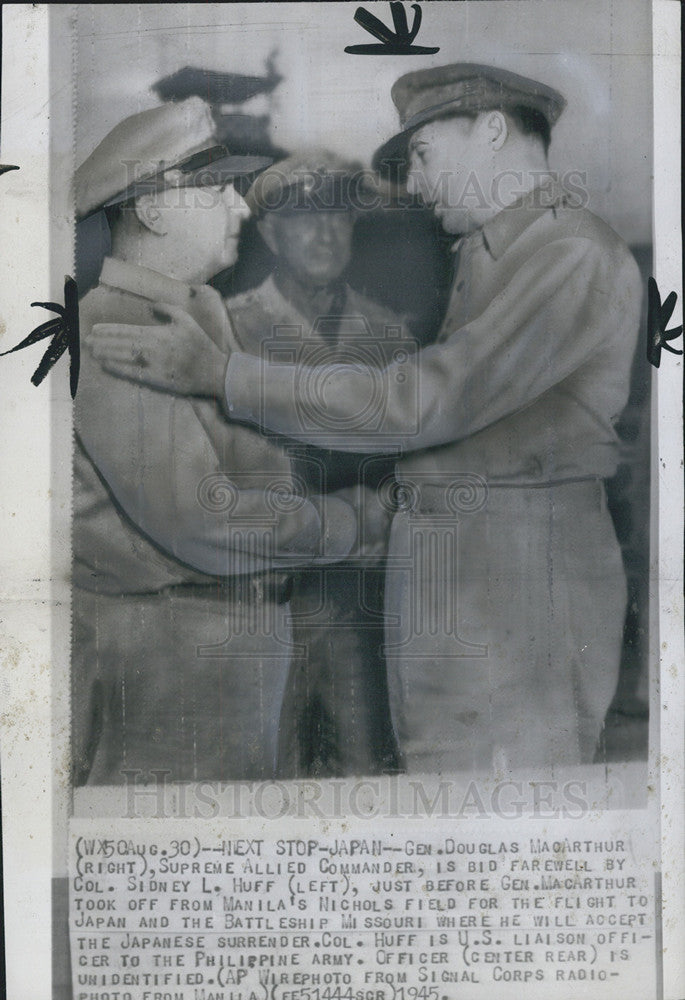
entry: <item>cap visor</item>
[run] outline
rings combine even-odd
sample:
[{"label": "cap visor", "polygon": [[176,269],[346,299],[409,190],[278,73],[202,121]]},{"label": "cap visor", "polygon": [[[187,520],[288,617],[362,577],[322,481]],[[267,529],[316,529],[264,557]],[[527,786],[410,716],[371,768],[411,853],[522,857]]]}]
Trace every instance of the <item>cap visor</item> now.
[{"label": "cap visor", "polygon": [[399,132],[377,149],[372,158],[372,167],[385,177],[389,175],[395,180],[404,180],[408,163],[408,142],[414,129]]},{"label": "cap visor", "polygon": [[193,169],[189,171],[182,166],[185,176],[183,185],[173,185],[165,182],[164,173],[138,182],[130,186],[90,212],[79,216],[79,221],[101,208],[107,208],[136,197],[178,187],[195,187],[220,186],[233,179],[262,171],[272,164],[272,159],[266,157],[229,155],[210,161],[206,161],[205,165],[197,167],[197,157],[192,160]]},{"label": "cap visor", "polygon": [[219,184],[234,177],[249,175],[265,169],[273,163],[273,159],[269,157],[249,155],[229,155],[219,159],[209,161],[204,165],[187,172],[189,185],[204,185]]}]

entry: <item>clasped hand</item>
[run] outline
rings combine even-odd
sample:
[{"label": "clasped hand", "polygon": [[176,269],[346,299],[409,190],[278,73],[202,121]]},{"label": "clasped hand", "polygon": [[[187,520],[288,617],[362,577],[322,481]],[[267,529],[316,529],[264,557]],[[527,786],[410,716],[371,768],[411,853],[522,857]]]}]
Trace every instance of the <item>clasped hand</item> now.
[{"label": "clasped hand", "polygon": [[190,315],[181,308],[170,304],[158,303],[152,310],[157,323],[149,326],[111,323],[100,323],[93,326],[88,342],[94,358],[100,362],[105,370],[116,376],[144,383],[158,389],[180,395],[223,398],[225,376],[229,353],[220,349]]}]

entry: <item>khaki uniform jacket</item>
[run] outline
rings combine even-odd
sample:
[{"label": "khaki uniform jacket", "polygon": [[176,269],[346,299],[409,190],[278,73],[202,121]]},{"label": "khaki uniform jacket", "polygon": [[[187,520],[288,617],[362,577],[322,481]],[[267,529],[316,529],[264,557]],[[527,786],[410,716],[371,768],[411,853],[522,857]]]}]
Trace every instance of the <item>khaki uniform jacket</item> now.
[{"label": "khaki uniform jacket", "polygon": [[[437,476],[440,483],[453,472],[467,470],[490,481],[534,483],[589,476],[609,477],[617,467],[618,445],[614,424],[628,398],[630,368],[637,337],[641,300],[639,270],[623,241],[605,224],[587,210],[568,207],[560,194],[549,207],[540,207],[532,196],[498,214],[481,230],[461,241],[459,267],[438,342],[405,361],[392,362],[383,372],[384,419],[375,438],[348,423],[377,384],[376,373],[344,366],[330,368],[326,386],[326,416],[331,426],[344,425],[347,437],[336,446],[346,450],[377,451],[399,446],[409,453],[400,466],[402,475],[418,472]],[[261,375],[264,383],[261,419],[271,430],[310,440],[294,416],[293,400],[308,372],[274,365]],[[257,377],[255,360],[244,353],[232,355],[226,374],[226,395],[229,412],[239,419],[256,420],[253,389]]]},{"label": "khaki uniform jacket", "polygon": [[[265,779],[274,775],[278,718],[290,657],[290,629],[285,619],[289,574],[271,567],[311,562],[321,551],[322,526],[318,508],[306,500],[293,511],[288,495],[293,483],[288,456],[253,429],[231,424],[212,402],[176,397],[107,374],[89,353],[90,330],[97,321],[155,325],[154,302],[164,302],[184,308],[223,348],[231,343],[231,325],[219,293],[206,286],[193,287],[146,269],[112,259],[105,261],[99,285],[80,304],[83,341],[81,381],[75,403],[73,627],[72,684],[74,689],[72,736],[75,783],[117,784],[141,771],[163,770],[170,780]],[[334,524],[328,526],[327,549],[341,541],[340,555],[346,555],[355,539],[356,517],[340,503]]]},{"label": "khaki uniform jacket", "polygon": [[[326,343],[324,324],[312,330],[311,325],[281,293],[271,275],[261,285],[226,301],[235,336],[241,351],[258,356],[269,357],[262,349],[268,340],[275,348],[278,340],[287,337],[289,342],[300,340],[318,347]],[[402,319],[380,304],[368,298],[346,284],[340,300],[336,344],[340,358],[344,357],[345,345],[361,338],[359,320],[363,319],[374,344],[380,345],[379,359],[384,356],[386,361],[390,360],[389,352],[395,347],[397,339],[406,337]]]},{"label": "khaki uniform jacket", "polygon": [[[266,362],[273,358],[289,358],[305,365],[315,365],[320,373],[324,365],[356,362],[370,364],[379,369],[392,360],[400,344],[410,343],[403,319],[347,285],[343,286],[333,312],[312,325],[280,291],[270,275],[260,286],[229,300],[227,304],[236,340],[241,350]],[[299,446],[295,466],[310,492],[329,492],[355,485],[361,480],[372,486],[393,472],[393,460],[350,453],[350,449],[340,449],[337,441],[328,449],[325,440],[312,442],[316,447]],[[316,374],[310,383],[315,422],[318,403],[325,403],[325,390]],[[294,443],[285,438],[282,442],[286,448]],[[327,337],[327,331],[332,329],[333,335]],[[305,411],[303,418],[306,422],[309,416]]]},{"label": "khaki uniform jacket", "polygon": [[[231,344],[231,325],[220,295],[208,286],[190,286],[150,270],[109,258],[104,264],[100,284],[81,302],[82,370],[75,408],[76,444],[74,502],[74,583],[86,589],[109,594],[147,592],[182,583],[211,583],[213,577],[239,575],[268,568],[275,562],[296,563],[319,556],[322,528],[319,512],[308,502],[296,512],[281,511],[264,496],[266,487],[292,486],[290,463],[284,452],[252,429],[229,423],[212,401],[177,397],[107,374],[88,352],[89,331],[97,321],[154,325],[153,304],[160,301],[182,307],[223,347]],[[327,526],[329,552],[342,540],[341,556],[349,549],[354,531],[351,512],[350,523]],[[243,557],[240,529],[263,533],[264,556]],[[279,543],[279,553],[273,552],[273,538]]]},{"label": "khaki uniform jacket", "polygon": [[[590,212],[569,207],[560,196],[543,208],[532,196],[500,214],[457,246],[459,258],[451,297],[438,342],[405,361],[394,361],[380,374],[385,418],[374,436],[349,420],[378,386],[378,372],[332,365],[326,379],[326,418],[330,427],[345,425],[347,436],[338,447],[372,451],[403,446],[397,477],[407,485],[390,537],[386,586],[386,651],[392,720],[410,773],[573,764],[591,761],[618,678],[626,595],[621,555],[604,497],[602,479],[615,471],[619,450],[614,424],[627,401],[642,293],[637,265],[618,236]],[[293,418],[293,400],[309,373],[284,366],[262,370],[262,419],[272,429],[310,439]],[[256,378],[254,359],[234,354],[227,368],[226,393],[230,412],[254,420],[250,388]]]},{"label": "khaki uniform jacket", "polygon": [[[299,652],[293,657],[280,718],[279,737],[279,777],[292,778],[370,774],[398,767],[389,713],[385,659],[381,653],[383,642],[383,564],[377,564],[383,553],[376,529],[374,533],[374,570],[367,565],[363,570],[355,559],[319,571],[311,569],[295,574],[290,602],[294,642]],[[270,355],[291,352],[299,361],[313,365],[357,359],[382,367],[408,338],[401,318],[348,286],[341,287],[328,316],[312,326],[282,294],[271,276],[258,287],[227,302],[236,337],[242,350],[268,360]],[[392,457],[357,454],[298,444],[292,464],[307,488],[329,492],[363,483],[372,488],[394,472]]]}]

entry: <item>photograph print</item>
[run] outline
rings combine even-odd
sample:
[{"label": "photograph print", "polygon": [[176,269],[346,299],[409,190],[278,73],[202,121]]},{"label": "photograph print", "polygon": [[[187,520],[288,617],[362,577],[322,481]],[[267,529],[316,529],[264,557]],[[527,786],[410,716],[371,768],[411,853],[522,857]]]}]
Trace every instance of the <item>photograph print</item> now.
[{"label": "photograph print", "polygon": [[[73,787],[165,782],[252,782],[396,775],[501,775],[648,759],[650,369],[645,349],[647,277],[652,273],[651,6],[645,2],[548,4],[501,2],[421,4],[420,34],[377,40],[349,4],[76,5],[74,22],[75,276],[80,296],[81,368],[74,406],[71,706]],[[374,16],[390,26],[395,4],[373,4]]]}]

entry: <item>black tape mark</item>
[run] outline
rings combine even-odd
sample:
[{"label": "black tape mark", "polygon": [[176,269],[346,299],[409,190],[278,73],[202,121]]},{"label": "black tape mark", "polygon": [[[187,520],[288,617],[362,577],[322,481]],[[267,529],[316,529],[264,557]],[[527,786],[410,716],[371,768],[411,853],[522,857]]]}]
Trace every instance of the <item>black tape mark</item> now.
[{"label": "black tape mark", "polygon": [[439,47],[414,46],[412,43],[418,33],[422,20],[422,9],[418,3],[411,4],[415,16],[410,30],[402,1],[390,2],[394,30],[385,25],[381,20],[362,7],[357,8],[353,19],[370,34],[379,39],[380,44],[353,45],[345,47],[344,52],[351,54],[374,55],[397,55],[432,54],[439,51]]},{"label": "black tape mark", "polygon": [[670,293],[662,304],[657,284],[654,278],[650,276],[648,280],[648,316],[647,323],[648,331],[647,354],[648,361],[658,369],[660,365],[662,348],[676,355],[682,355],[683,351],[671,347],[668,342],[681,336],[683,331],[682,325],[670,330],[665,329],[673,313],[677,300],[677,295],[674,291]]},{"label": "black tape mark", "polygon": [[15,170],[19,170],[21,167],[14,165],[0,165],[0,176],[5,173],[9,171]]},{"label": "black tape mark", "polygon": [[65,306],[51,302],[33,302],[30,306],[44,308],[58,314],[58,318],[47,321],[36,328],[21,342],[13,348],[0,354],[2,356],[21,350],[49,337],[53,338],[31,379],[32,384],[36,386],[40,385],[49,372],[66,350],[70,357],[70,392],[73,400],[77,392],[80,363],[78,292],[76,282],[67,275],[64,288]]}]

